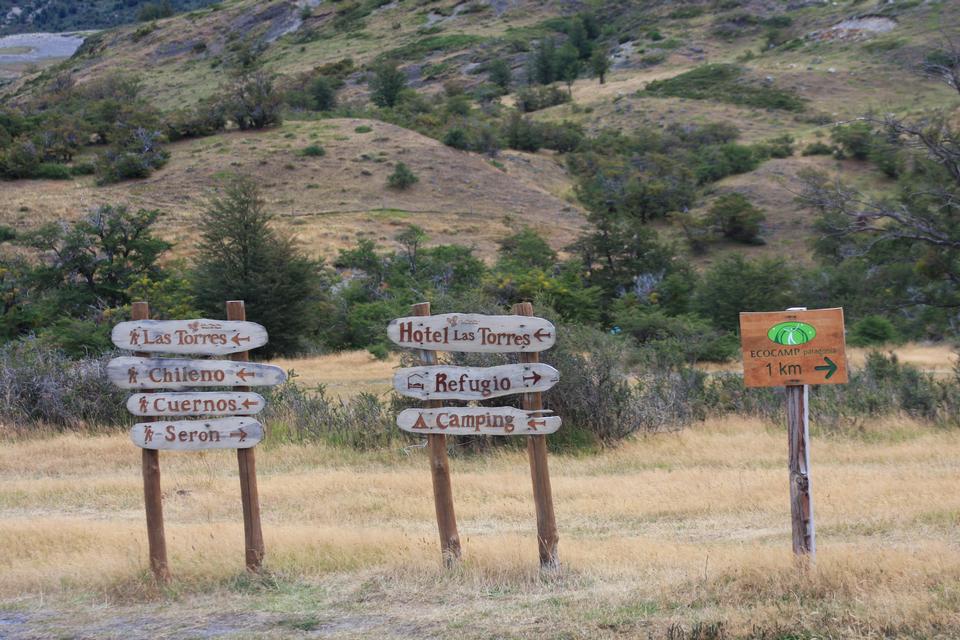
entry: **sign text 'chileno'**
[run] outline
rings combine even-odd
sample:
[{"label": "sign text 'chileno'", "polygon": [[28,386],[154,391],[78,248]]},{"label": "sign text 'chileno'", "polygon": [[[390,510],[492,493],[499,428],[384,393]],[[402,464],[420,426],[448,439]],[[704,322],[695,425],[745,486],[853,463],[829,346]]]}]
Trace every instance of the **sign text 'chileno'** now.
[{"label": "sign text 'chileno'", "polygon": [[141,389],[243,386],[270,386],[282,383],[287,378],[284,370],[277,366],[235,361],[203,360],[164,358],[120,357],[110,361],[107,368],[107,376],[118,387],[130,389]]}]

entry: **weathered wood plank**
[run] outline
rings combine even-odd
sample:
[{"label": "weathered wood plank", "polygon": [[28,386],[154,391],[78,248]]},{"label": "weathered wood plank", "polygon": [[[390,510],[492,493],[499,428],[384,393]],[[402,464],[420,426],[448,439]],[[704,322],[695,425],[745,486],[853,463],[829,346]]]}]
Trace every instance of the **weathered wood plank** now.
[{"label": "weathered wood plank", "polygon": [[243,449],[255,446],[263,438],[263,429],[260,423],[250,418],[236,417],[205,420],[162,421],[138,423],[131,428],[130,437],[134,444],[145,449],[188,451],[196,451],[212,449]]},{"label": "weathered wood plank", "polygon": [[119,387],[128,389],[155,388],[178,389],[197,387],[257,386],[270,386],[285,382],[286,374],[279,366],[228,361],[167,358],[120,357],[110,361],[107,368],[108,378]]},{"label": "weathered wood plank", "polygon": [[554,433],[562,424],[559,416],[546,416],[541,413],[529,412],[510,407],[442,407],[440,408],[406,409],[397,416],[397,424],[402,430],[413,433],[457,435],[525,435]]},{"label": "weathered wood plank", "polygon": [[246,392],[181,392],[177,393],[143,393],[131,395],[125,405],[134,416],[191,416],[214,415],[254,415],[260,413],[266,406],[266,400],[259,394]]},{"label": "weathered wood plank", "polygon": [[555,343],[555,326],[543,318],[509,315],[498,315],[458,314],[454,313],[430,316],[413,316],[394,319],[388,326],[388,338],[399,346],[418,349],[469,352],[536,352],[548,349]]},{"label": "weathered wood plank", "polygon": [[461,399],[466,400],[478,400],[514,394],[548,390],[559,381],[559,372],[547,364],[531,363],[486,367],[432,366],[404,368],[397,370],[394,376],[394,389],[402,395],[427,400]]},{"label": "weathered wood plank", "polygon": [[162,321],[154,320],[138,320],[118,323],[113,329],[111,336],[113,342],[118,348],[144,352],[157,352],[183,354],[222,355],[245,351],[264,345],[268,342],[267,330],[262,326],[252,322],[228,321],[204,319]]}]

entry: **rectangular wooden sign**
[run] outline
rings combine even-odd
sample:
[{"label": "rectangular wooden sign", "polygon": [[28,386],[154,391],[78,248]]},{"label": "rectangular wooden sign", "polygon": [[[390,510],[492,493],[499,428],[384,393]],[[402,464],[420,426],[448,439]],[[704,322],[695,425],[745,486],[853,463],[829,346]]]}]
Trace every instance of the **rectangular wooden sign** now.
[{"label": "rectangular wooden sign", "polygon": [[287,378],[284,370],[277,366],[236,361],[202,360],[167,358],[119,357],[111,360],[107,367],[108,378],[119,387],[130,389],[179,389],[197,387],[258,386],[270,386],[282,383]]},{"label": "rectangular wooden sign", "polygon": [[264,409],[266,403],[264,398],[257,393],[243,392],[176,392],[174,393],[143,393],[131,395],[128,399],[126,406],[132,414],[140,416],[189,416],[212,415],[255,415]]},{"label": "rectangular wooden sign", "polygon": [[454,313],[428,316],[413,316],[394,319],[388,326],[388,337],[396,344],[403,347],[431,350],[469,352],[536,352],[545,350],[554,345],[556,332],[554,325],[545,319],[530,316],[461,314]]},{"label": "rectangular wooden sign", "polygon": [[745,386],[750,387],[765,387],[795,385],[842,384],[848,382],[848,371],[845,350],[843,308],[781,311],[777,312],[745,312],[740,314],[740,323]]},{"label": "rectangular wooden sign", "polygon": [[209,420],[194,420],[164,421],[137,423],[131,428],[130,437],[134,444],[145,449],[191,451],[214,449],[243,449],[253,447],[263,439],[263,426],[252,418],[232,417]]},{"label": "rectangular wooden sign", "polygon": [[444,407],[435,409],[419,408],[403,410],[397,417],[397,423],[400,429],[412,433],[458,435],[543,435],[553,433],[561,427],[561,419],[557,416],[546,416],[541,414],[548,412],[530,412],[510,407]]},{"label": "rectangular wooden sign", "polygon": [[559,372],[548,364],[528,363],[489,367],[424,366],[398,369],[394,376],[394,388],[402,395],[427,400],[457,399],[466,400],[478,400],[513,394],[544,391],[554,386],[559,380]]},{"label": "rectangular wooden sign", "polygon": [[266,344],[268,340],[266,328],[253,322],[194,319],[169,321],[139,320],[119,323],[113,328],[111,336],[113,342],[117,347],[134,351],[210,355],[224,355],[252,349]]}]

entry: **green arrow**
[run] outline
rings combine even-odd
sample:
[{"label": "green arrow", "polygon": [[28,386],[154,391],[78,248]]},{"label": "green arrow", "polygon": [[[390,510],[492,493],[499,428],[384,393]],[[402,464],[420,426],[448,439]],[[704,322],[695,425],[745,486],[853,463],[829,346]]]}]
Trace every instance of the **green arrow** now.
[{"label": "green arrow", "polygon": [[813,367],[816,371],[827,371],[825,379],[830,379],[837,370],[838,369],[838,365],[828,357],[824,355],[824,359],[827,364],[825,365]]}]

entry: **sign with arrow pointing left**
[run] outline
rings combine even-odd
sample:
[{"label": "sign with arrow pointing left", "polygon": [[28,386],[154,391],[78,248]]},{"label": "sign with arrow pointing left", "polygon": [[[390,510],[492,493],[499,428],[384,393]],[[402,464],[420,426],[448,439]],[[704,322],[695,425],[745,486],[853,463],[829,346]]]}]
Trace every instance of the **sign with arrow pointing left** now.
[{"label": "sign with arrow pointing left", "polygon": [[547,391],[559,381],[560,375],[556,369],[546,364],[536,363],[526,363],[489,367],[425,366],[398,369],[394,376],[394,387],[397,392],[405,396],[427,400],[481,400],[513,394]]},{"label": "sign with arrow pointing left", "polygon": [[412,433],[458,435],[544,435],[553,433],[561,427],[561,417],[549,415],[550,411],[527,411],[510,407],[444,407],[435,409],[425,408],[406,409],[397,416],[397,424],[400,429]]},{"label": "sign with arrow pointing left", "polygon": [[191,416],[214,415],[255,415],[264,409],[266,402],[262,395],[250,392],[164,392],[162,393],[139,393],[130,396],[127,401],[127,408],[132,414],[140,416]]},{"label": "sign with arrow pointing left", "polygon": [[117,386],[128,389],[181,389],[197,387],[262,386],[278,385],[286,380],[286,373],[282,368],[272,365],[251,363],[238,361],[203,360],[167,358],[119,357],[111,360],[107,367],[107,377]]},{"label": "sign with arrow pointing left", "polygon": [[111,339],[117,347],[134,351],[182,354],[213,355],[225,355],[249,350],[265,345],[269,339],[264,326],[252,322],[193,319],[164,321],[152,320],[140,320],[118,323],[112,330]]},{"label": "sign with arrow pointing left", "polygon": [[391,321],[387,330],[388,338],[401,347],[444,351],[500,353],[519,352],[523,353],[544,351],[554,345],[556,338],[556,330],[553,324],[545,319],[531,316],[507,315],[451,314],[403,317]]}]

